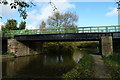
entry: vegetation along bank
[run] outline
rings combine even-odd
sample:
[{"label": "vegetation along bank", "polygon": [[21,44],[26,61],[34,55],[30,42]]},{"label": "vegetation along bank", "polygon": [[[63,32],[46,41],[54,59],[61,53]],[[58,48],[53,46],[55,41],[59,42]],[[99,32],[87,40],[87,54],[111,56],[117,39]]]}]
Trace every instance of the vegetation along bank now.
[{"label": "vegetation along bank", "polygon": [[85,54],[84,56],[78,63],[75,67],[76,68],[74,68],[70,71],[63,75],[62,78],[64,78],[66,80],[78,78],[93,78],[94,74],[93,75],[94,71],[94,64],[92,56],[88,54]]}]

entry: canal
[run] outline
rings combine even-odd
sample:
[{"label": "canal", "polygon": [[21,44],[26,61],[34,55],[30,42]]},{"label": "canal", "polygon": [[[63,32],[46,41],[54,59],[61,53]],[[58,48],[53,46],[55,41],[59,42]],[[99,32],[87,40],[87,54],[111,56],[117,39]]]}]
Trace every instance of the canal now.
[{"label": "canal", "polygon": [[85,50],[80,49],[76,49],[78,50],[75,50],[73,54],[65,53],[55,54],[51,53],[53,54],[44,54],[32,56],[30,56],[15,58],[3,59],[2,62],[2,74],[3,78],[59,78],[64,74],[71,70],[80,60],[83,56],[83,54],[88,53],[88,50],[84,49]]}]

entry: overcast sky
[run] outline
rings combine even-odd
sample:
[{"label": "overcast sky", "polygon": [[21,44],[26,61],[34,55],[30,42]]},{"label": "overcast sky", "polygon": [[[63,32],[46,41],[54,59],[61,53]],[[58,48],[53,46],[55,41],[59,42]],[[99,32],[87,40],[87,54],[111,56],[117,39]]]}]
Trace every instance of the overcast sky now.
[{"label": "overcast sky", "polygon": [[[79,26],[95,26],[112,25],[117,25],[118,23],[118,14],[116,7],[118,6],[116,5],[114,0],[52,0],[50,1],[54,2],[55,6],[57,7],[58,11],[62,13],[62,12],[69,11],[74,12],[78,15],[79,19],[77,23],[75,23]],[[27,24],[27,28],[39,28],[39,26],[42,20],[46,21],[49,15],[50,17],[53,13],[53,10],[51,6],[48,3],[49,0],[34,0],[34,4],[36,4],[37,5],[31,8],[27,9],[28,16],[26,20]],[[11,11],[10,6],[0,5],[0,16],[2,16],[2,19],[0,24],[4,24],[7,20],[8,19],[16,19],[18,23],[18,25],[21,20],[22,22],[22,18],[19,17],[19,12],[18,14],[17,10],[12,10]]]}]

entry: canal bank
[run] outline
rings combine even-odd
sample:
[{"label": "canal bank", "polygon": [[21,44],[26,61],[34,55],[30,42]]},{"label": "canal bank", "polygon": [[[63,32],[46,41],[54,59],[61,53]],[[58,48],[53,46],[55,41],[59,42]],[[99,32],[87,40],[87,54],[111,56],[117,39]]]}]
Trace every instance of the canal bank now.
[{"label": "canal bank", "polygon": [[73,69],[62,76],[62,78],[66,79],[64,80],[75,79],[107,79],[105,78],[109,79],[113,79],[111,77],[111,74],[107,71],[109,70],[105,64],[103,60],[101,55],[87,54],[85,55],[84,56]]},{"label": "canal bank", "polygon": [[90,78],[88,79],[94,78],[94,62],[92,56],[88,54],[85,54],[84,56],[73,69],[65,74],[63,74],[62,78],[66,80],[73,79],[81,79]]}]

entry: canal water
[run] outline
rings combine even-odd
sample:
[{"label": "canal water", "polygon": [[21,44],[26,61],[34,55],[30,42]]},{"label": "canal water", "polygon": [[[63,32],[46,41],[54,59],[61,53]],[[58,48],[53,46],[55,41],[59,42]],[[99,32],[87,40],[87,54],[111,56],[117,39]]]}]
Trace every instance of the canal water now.
[{"label": "canal water", "polygon": [[66,53],[54,54],[44,54],[32,56],[21,57],[17,58],[5,59],[2,60],[2,74],[3,78],[57,78],[61,77],[61,76],[69,71],[78,63],[81,58],[82,58],[83,54],[88,53],[84,50],[77,49],[73,54]]}]

